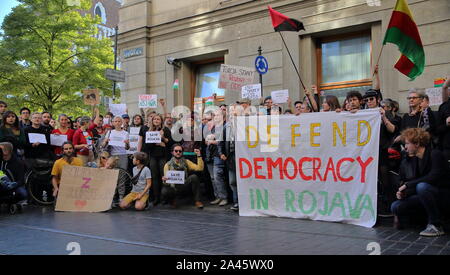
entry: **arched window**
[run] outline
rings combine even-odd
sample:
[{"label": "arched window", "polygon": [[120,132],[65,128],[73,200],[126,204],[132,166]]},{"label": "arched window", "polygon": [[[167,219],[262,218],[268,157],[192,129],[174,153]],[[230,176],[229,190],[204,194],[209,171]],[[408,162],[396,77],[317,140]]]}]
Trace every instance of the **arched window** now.
[{"label": "arched window", "polygon": [[98,2],[95,6],[94,10],[94,14],[95,16],[99,16],[101,19],[102,24],[106,24],[107,20],[106,15],[106,11],[102,3],[100,2]]}]

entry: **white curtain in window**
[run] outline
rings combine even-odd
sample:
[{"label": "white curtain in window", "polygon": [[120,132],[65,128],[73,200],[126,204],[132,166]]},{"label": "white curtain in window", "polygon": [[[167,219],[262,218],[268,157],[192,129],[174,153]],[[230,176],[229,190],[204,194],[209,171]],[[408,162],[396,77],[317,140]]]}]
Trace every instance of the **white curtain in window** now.
[{"label": "white curtain in window", "polygon": [[366,79],[370,78],[370,36],[363,36],[365,37],[360,37],[336,41],[324,43],[322,43],[322,84],[329,83],[350,81]]}]

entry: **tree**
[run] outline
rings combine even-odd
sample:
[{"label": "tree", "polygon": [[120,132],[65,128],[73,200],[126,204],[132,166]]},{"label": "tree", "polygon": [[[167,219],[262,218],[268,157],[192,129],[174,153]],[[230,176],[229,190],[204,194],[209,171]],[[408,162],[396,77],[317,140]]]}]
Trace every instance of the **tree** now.
[{"label": "tree", "polygon": [[94,18],[87,13],[84,17],[77,11],[82,10],[89,10],[91,6],[90,0],[80,0],[81,7],[69,6],[73,1],[59,0],[19,0],[20,4],[5,18],[2,26],[4,33],[0,33],[0,90],[2,94],[7,94],[11,104],[36,108],[53,112],[63,112],[71,114],[82,113],[88,111],[89,107],[83,104],[81,90],[90,87],[96,87],[103,91],[105,96],[111,93],[111,82],[104,77],[105,68],[112,67],[114,60],[111,38],[99,40],[94,36],[98,31],[96,24],[100,23],[100,17]]}]

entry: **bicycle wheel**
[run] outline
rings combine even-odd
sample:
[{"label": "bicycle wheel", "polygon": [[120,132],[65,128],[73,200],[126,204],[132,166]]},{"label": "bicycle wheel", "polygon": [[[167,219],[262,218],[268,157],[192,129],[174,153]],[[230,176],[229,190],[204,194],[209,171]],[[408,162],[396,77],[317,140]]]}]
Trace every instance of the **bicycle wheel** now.
[{"label": "bicycle wheel", "polygon": [[51,175],[47,175],[43,176],[42,175],[38,175],[32,171],[29,171],[25,178],[25,182],[27,186],[28,193],[32,201],[33,201],[41,205],[50,205],[54,203],[55,199],[53,196],[53,187],[51,181]]},{"label": "bicycle wheel", "polygon": [[131,182],[132,176],[125,170],[121,168],[118,168],[119,172],[118,181],[117,180],[117,185],[124,184],[125,186],[125,195],[126,195],[131,192],[132,186],[131,187]]}]

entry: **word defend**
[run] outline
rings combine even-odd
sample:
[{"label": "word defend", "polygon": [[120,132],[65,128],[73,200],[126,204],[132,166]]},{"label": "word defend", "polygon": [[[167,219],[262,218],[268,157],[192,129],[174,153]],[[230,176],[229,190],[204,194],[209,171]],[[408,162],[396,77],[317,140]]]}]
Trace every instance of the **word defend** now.
[{"label": "word defend", "polygon": [[304,114],[300,117],[280,116],[276,119],[272,116],[246,117],[238,117],[237,122],[236,152],[237,170],[237,181],[240,211],[240,216],[272,216],[319,220],[324,221],[349,223],[371,228],[376,222],[377,198],[378,152],[379,144],[381,119],[378,111],[366,110],[355,114],[328,112],[324,113]]},{"label": "word defend", "polygon": [[171,184],[184,184],[185,182],[185,172],[183,171],[167,171],[167,175],[165,176],[169,179],[166,182],[166,183]]},{"label": "word defend", "polygon": [[157,108],[157,95],[155,94],[142,94],[144,95],[139,95],[139,108]]}]

